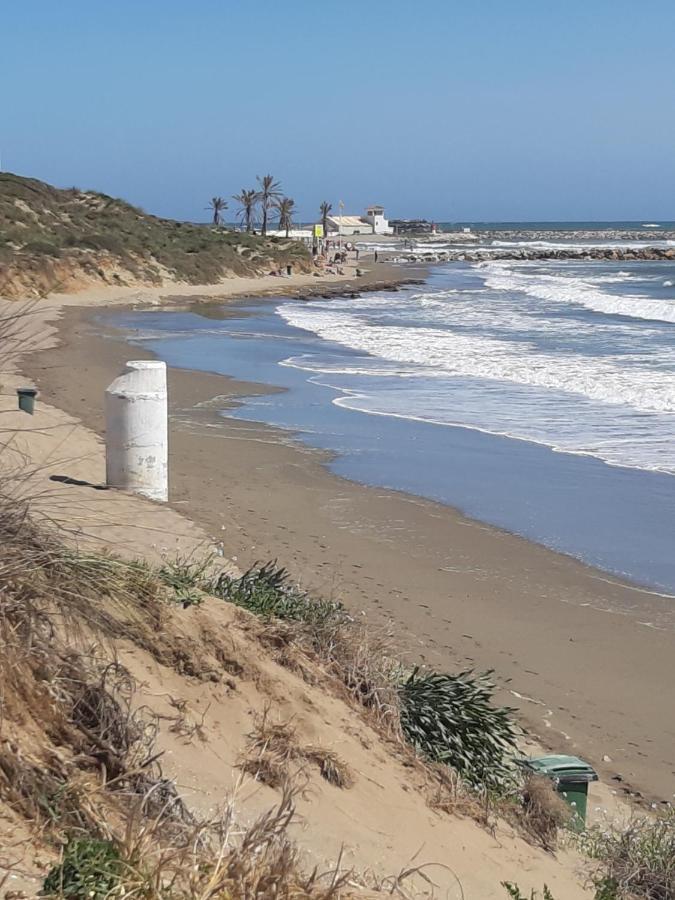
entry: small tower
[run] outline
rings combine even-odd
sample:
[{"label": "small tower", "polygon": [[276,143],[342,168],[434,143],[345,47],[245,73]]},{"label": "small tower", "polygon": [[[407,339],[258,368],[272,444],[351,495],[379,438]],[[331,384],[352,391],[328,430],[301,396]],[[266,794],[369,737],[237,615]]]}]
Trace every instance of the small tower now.
[{"label": "small tower", "polygon": [[394,230],[390,228],[388,221],[385,217],[383,207],[378,205],[371,205],[366,210],[365,220],[372,226],[373,234],[388,234]]}]

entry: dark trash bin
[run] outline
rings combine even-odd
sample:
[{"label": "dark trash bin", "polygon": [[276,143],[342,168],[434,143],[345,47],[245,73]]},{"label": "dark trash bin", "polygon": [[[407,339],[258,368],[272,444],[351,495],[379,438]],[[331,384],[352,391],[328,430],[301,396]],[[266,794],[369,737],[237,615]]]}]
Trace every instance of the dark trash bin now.
[{"label": "dark trash bin", "polygon": [[585,827],[587,808],[588,786],[590,782],[598,780],[598,775],[590,765],[577,757],[564,755],[548,755],[540,757],[517,760],[518,764],[529,772],[550,778],[553,782],[556,790],[572,808],[573,812],[572,826],[578,831],[582,831]]},{"label": "dark trash bin", "polygon": [[37,395],[37,390],[32,388],[17,388],[18,402],[18,408],[23,411],[33,416],[34,411],[35,399]]}]

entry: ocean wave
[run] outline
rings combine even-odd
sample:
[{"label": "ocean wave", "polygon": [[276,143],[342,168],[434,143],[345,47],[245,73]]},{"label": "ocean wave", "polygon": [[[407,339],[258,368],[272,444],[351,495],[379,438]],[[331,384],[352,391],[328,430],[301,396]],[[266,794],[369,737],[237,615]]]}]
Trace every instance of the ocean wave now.
[{"label": "ocean wave", "polygon": [[490,246],[494,248],[511,248],[524,249],[529,248],[547,250],[572,250],[580,252],[592,249],[626,249],[637,250],[651,248],[665,248],[673,246],[674,242],[670,240],[610,240],[595,240],[575,241],[562,239],[549,241],[545,240],[503,240],[495,239],[490,242]]},{"label": "ocean wave", "polygon": [[617,406],[629,406],[641,412],[675,412],[675,380],[670,373],[642,364],[639,358],[592,357],[573,353],[561,354],[545,353],[530,344],[460,333],[438,328],[373,325],[360,316],[341,311],[319,310],[293,304],[280,308],[281,315],[293,326],[313,332],[323,338],[392,362],[419,366],[421,371],[441,372],[448,376],[463,376],[526,385],[574,394]]},{"label": "ocean wave", "polygon": [[[425,410],[420,399],[396,393],[394,406],[383,393],[357,392],[331,385],[342,393],[332,401],[336,406],[373,415],[381,415],[444,426],[458,427],[546,446],[556,452],[595,457],[611,465],[671,474],[675,474],[675,460],[672,449],[675,438],[675,423],[669,418],[650,422],[649,434],[636,433],[630,420],[622,423],[603,414],[603,410],[591,406],[570,410],[560,405],[559,398],[549,397],[543,408],[533,404],[531,395],[521,404],[505,397],[494,398],[494,409],[482,398],[481,408],[482,416],[478,414],[475,399],[467,405],[462,403],[456,391],[447,395],[453,407]],[[574,413],[575,427],[570,430],[569,421],[570,412]],[[544,409],[548,412],[547,416],[540,415]]]},{"label": "ocean wave", "polygon": [[520,292],[545,301],[578,305],[594,311],[609,315],[625,316],[630,318],[675,323],[675,300],[661,300],[645,296],[625,296],[613,295],[600,290],[587,280],[562,275],[546,274],[539,271],[525,272],[522,267],[516,270],[512,265],[494,261],[483,268],[483,274],[486,278],[486,285],[494,290]]}]

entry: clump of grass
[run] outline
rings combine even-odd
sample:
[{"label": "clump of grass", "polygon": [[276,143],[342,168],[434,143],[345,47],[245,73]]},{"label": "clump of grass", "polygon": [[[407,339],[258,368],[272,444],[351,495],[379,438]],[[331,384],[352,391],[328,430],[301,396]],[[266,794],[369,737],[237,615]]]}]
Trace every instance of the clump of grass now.
[{"label": "clump of grass", "polygon": [[596,879],[596,896],[602,900],[626,900],[636,898],[647,900],[671,900],[675,895],[675,809],[670,809],[653,818],[637,817],[624,829],[589,829],[582,840],[582,845],[591,857],[599,861],[601,868]]},{"label": "clump of grass", "polygon": [[474,786],[497,790],[502,790],[513,781],[513,769],[509,759],[515,750],[518,733],[509,708],[496,708],[492,702],[494,687],[489,673],[478,674],[471,670],[453,674],[428,673],[420,675],[416,668],[400,689],[402,730],[408,741],[429,761],[443,763],[456,769],[466,781]]},{"label": "clump of grass", "polygon": [[301,766],[308,764],[315,766],[325,780],[337,787],[345,789],[353,786],[354,780],[349,768],[334,752],[315,745],[304,745],[299,741],[296,730],[291,722],[271,723],[267,712],[256,720],[254,731],[249,735],[248,745],[240,763],[240,769],[270,787],[278,788],[290,782],[293,773],[290,765]]},{"label": "clump of grass", "polygon": [[[511,900],[538,900],[539,896],[539,893],[533,889],[530,893],[529,898],[524,894],[521,891],[518,885],[512,882],[503,881],[502,884]],[[547,885],[544,885],[541,896],[543,900],[555,900]]]},{"label": "clump of grass", "polygon": [[529,834],[537,840],[545,850],[552,851],[556,845],[559,830],[570,824],[571,816],[570,808],[555,789],[550,779],[536,775],[530,775],[525,781],[522,792],[522,815],[521,822]]},{"label": "clump of grass", "polygon": [[208,556],[198,559],[178,556],[175,560],[165,561],[157,573],[160,580],[172,590],[174,600],[185,608],[200,604],[204,597],[204,589],[208,588],[209,582],[208,576],[212,565],[212,557]]},{"label": "clump of grass", "polygon": [[287,570],[270,561],[263,565],[256,564],[237,579],[222,573],[211,589],[215,595],[242,607],[259,616],[303,623],[318,630],[327,627],[336,629],[353,621],[341,602],[313,598],[293,583]]}]

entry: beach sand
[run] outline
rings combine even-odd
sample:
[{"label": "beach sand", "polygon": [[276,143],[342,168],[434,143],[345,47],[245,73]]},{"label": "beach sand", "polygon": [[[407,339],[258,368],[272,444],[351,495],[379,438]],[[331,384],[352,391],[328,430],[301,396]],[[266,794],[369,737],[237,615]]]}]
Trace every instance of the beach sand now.
[{"label": "beach sand", "polygon": [[[308,587],[328,596],[340,598],[357,613],[364,612],[376,625],[391,620],[408,659],[444,669],[496,668],[500,700],[517,707],[523,721],[551,750],[585,756],[620,794],[633,791],[647,799],[670,800],[675,788],[675,727],[668,698],[675,664],[675,633],[651,626],[672,604],[672,599],[622,583],[607,575],[521,538],[466,518],[452,508],[396,492],[360,486],[328,473],[323,464],[328,456],[297,444],[288,433],[269,427],[222,418],[217,412],[244,395],[268,389],[213,375],[171,369],[169,376],[171,416],[171,508],[194,522],[242,568],[275,557]],[[104,389],[127,359],[146,356],[114,334],[103,335],[88,306],[102,298],[85,295],[69,299],[58,324],[60,345],[25,357],[21,369],[36,381],[42,399],[75,416],[99,434],[103,432],[102,399]],[[75,460],[61,474],[78,479],[81,465]],[[250,293],[248,285],[229,289],[235,295]],[[137,298],[123,295],[115,299],[126,304]],[[169,291],[152,294],[157,304]]]}]

